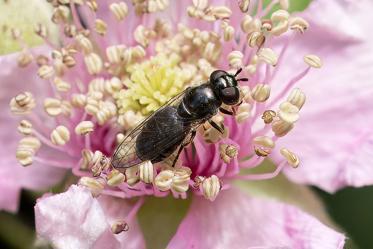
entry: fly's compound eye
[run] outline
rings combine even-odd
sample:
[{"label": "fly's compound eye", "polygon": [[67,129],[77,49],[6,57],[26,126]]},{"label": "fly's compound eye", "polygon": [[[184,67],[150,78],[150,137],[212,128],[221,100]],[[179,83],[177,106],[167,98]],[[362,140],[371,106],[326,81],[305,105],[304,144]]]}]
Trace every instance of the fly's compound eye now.
[{"label": "fly's compound eye", "polygon": [[220,97],[223,102],[224,103],[228,105],[234,105],[238,103],[240,98],[240,93],[238,88],[236,87],[226,87],[228,88],[221,89],[220,92]]}]

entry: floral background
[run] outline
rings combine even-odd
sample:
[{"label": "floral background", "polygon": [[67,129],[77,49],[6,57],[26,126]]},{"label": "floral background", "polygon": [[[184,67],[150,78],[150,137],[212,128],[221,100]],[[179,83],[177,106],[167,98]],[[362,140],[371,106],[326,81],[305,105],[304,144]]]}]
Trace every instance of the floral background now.
[{"label": "floral background", "polygon": [[[371,248],[373,244],[371,233],[373,226],[373,188],[365,185],[372,185],[370,173],[372,152],[363,143],[363,146],[351,149],[360,151],[349,167],[361,167],[366,170],[349,171],[348,166],[332,169],[334,163],[342,158],[327,156],[319,151],[314,152],[320,162],[315,170],[300,168],[302,174],[287,172],[267,181],[240,181],[236,185],[251,197],[276,200],[293,205],[312,215],[325,224],[346,235],[345,248]],[[328,116],[317,115],[315,120],[324,119],[331,122],[316,123],[316,129],[340,132],[349,129],[356,131],[368,129],[371,111],[366,111],[373,103],[359,98],[359,94],[351,94],[362,90],[366,86],[366,93],[372,92],[373,83],[365,84],[370,74],[372,60],[365,60],[364,53],[371,54],[372,47],[369,43],[369,29],[364,29],[372,18],[358,6],[359,11],[355,11],[352,1],[344,0],[330,0],[331,4],[325,4],[323,11],[317,7],[320,1],[302,0],[291,0],[289,12],[304,14],[310,19],[314,16],[316,29],[331,35],[332,39],[326,39],[321,36],[314,37],[308,41],[308,46],[323,59],[323,55],[327,56],[323,63],[336,63],[330,67],[308,81],[317,81],[327,79],[334,84],[355,80],[360,81],[345,87],[334,96],[329,97],[334,99],[325,103],[341,105],[334,112],[340,112],[336,116],[350,115],[349,111],[354,108],[366,114],[367,121],[351,116],[352,121],[360,123],[341,122],[340,131],[334,127],[336,118],[330,112]],[[37,177],[36,181],[28,179],[27,171],[22,172],[15,169],[10,180],[3,177],[9,172],[0,175],[0,201],[8,204],[0,207],[0,248],[47,248],[51,246],[43,239],[36,239],[34,207],[37,199],[47,192],[58,194],[66,191],[67,187],[78,180],[69,173],[60,179],[58,169],[54,174],[50,171],[31,172],[30,177]],[[163,198],[147,197],[146,203],[140,209],[137,215],[138,224],[148,248],[182,247],[175,233],[179,234],[188,229],[188,224],[183,223],[184,227],[178,227],[187,214],[191,207],[196,208],[205,202],[195,204],[190,197],[184,200],[169,197]],[[6,34],[6,27],[17,27],[22,30],[25,42],[32,47],[41,45],[43,41],[34,34],[34,26],[41,22],[50,24],[49,16],[52,10],[42,1],[5,0],[0,3],[0,28],[3,32],[0,41],[0,56],[8,59],[10,54],[21,50],[19,44]],[[2,91],[13,91],[4,82],[4,76],[13,75],[3,67],[0,71],[0,87],[4,86]],[[15,200],[9,200],[10,192],[14,190],[13,180],[20,186],[25,188]],[[7,112],[10,97],[0,93],[1,111]],[[265,161],[255,173],[266,172],[274,167],[271,162]],[[334,138],[317,137],[320,149],[333,143],[328,140]],[[45,185],[42,191],[32,191],[39,177]],[[8,124],[6,119],[0,119],[2,132],[12,128]],[[58,40],[58,31],[51,28],[49,36]],[[3,157],[0,168],[7,164],[6,159],[9,155],[0,153]],[[369,0],[358,3],[369,10]],[[231,201],[228,197],[222,196],[219,204]],[[348,148],[336,146],[335,150],[343,151],[347,154]],[[346,178],[338,178],[340,171],[348,172]],[[6,152],[6,136],[2,136],[2,146]],[[45,179],[59,183],[51,187]],[[296,130],[299,136],[307,136],[300,130]],[[159,229],[159,224],[167,224],[167,228]],[[244,206],[249,204],[243,201],[236,204]],[[329,180],[319,181],[321,175]],[[317,248],[303,245],[298,248]],[[268,222],[268,230],[275,229]],[[333,142],[345,141],[343,135],[341,140],[337,139]],[[293,143],[302,142],[294,138]],[[268,216],[272,210],[268,205]],[[306,218],[299,216],[299,222]],[[263,1],[265,6],[271,1]],[[314,163],[311,158],[303,158]],[[315,174],[323,171],[327,174]],[[197,239],[206,239],[203,235]],[[333,21],[337,22],[334,30]],[[317,48],[322,48],[319,54]],[[331,233],[331,237],[338,236]],[[350,52],[349,45],[353,47]],[[258,222],[263,221],[258,217]],[[227,229],[232,228],[228,224]]]}]

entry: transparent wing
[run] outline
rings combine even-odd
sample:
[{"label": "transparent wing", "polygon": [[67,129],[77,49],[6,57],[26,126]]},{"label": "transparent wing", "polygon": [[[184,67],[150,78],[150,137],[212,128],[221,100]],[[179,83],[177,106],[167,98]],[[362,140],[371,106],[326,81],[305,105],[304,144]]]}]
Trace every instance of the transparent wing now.
[{"label": "transparent wing", "polygon": [[[118,145],[111,160],[111,163],[114,168],[128,168],[136,165],[141,163],[142,159],[137,155],[136,148],[136,143],[139,133],[146,133],[147,138],[151,139],[157,136],[158,131],[154,130],[144,129],[144,127],[150,119],[154,117],[158,113],[165,108],[169,106],[177,106],[181,101],[185,94],[189,89],[189,87],[178,95],[169,100],[166,104],[161,107],[155,112],[149,116],[143,121],[133,130],[129,133],[125,139]],[[166,138],[157,142],[156,146],[157,150],[150,149],[150,151],[146,156],[148,160],[152,160],[159,156],[159,152],[164,148],[168,148],[168,146],[177,142],[188,135],[189,131],[186,130],[184,134],[179,134],[179,136],[169,137]],[[191,130],[192,129],[197,127],[202,123],[183,119],[184,123],[190,126]],[[171,133],[171,131],[165,130],[161,131],[166,134]],[[157,120],[163,118],[158,116],[156,121],[161,121],[163,120]],[[154,143],[151,145],[154,146]],[[168,120],[164,120],[165,122]]]}]

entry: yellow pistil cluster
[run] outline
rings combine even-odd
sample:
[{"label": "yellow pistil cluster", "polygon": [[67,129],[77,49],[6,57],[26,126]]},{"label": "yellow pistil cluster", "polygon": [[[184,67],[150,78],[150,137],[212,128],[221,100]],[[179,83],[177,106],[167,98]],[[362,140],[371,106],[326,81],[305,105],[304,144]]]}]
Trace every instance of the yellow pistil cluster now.
[{"label": "yellow pistil cluster", "polygon": [[127,89],[123,89],[115,95],[117,105],[120,114],[123,114],[131,110],[141,112],[144,116],[156,110],[174,96],[183,90],[190,79],[190,75],[184,70],[178,66],[180,59],[175,53],[170,58],[162,54],[160,54],[142,63],[132,65],[128,69],[130,76],[123,81]]}]

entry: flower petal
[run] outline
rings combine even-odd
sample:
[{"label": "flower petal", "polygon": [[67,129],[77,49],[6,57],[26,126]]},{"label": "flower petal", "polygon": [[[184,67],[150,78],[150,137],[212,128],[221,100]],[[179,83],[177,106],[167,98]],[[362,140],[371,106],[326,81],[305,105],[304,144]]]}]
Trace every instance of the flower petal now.
[{"label": "flower petal", "polygon": [[236,189],[232,189],[227,191],[222,192],[213,203],[201,198],[196,198],[192,204],[189,213],[179,227],[177,232],[167,248],[247,248],[253,247],[270,248],[343,248],[344,241],[345,237],[322,224],[311,216],[291,206],[266,200],[251,198],[241,193]]},{"label": "flower petal", "polygon": [[129,232],[116,235],[112,234],[110,224],[115,217],[118,218],[130,209],[130,206],[123,201],[108,197],[104,197],[99,200],[95,199],[87,189],[74,185],[72,185],[67,192],[60,194],[39,199],[35,207],[36,224],[36,228],[38,235],[52,243],[57,248],[108,248],[119,249],[126,245],[126,248],[145,248],[141,232],[137,228],[137,224],[131,224]]},{"label": "flower petal", "polygon": [[[366,31],[369,27],[371,16],[370,10],[373,6],[373,1],[363,0],[353,4],[335,1],[313,1],[304,15],[310,23],[310,28],[304,35],[300,43],[293,43],[289,49],[287,58],[294,58],[314,52],[322,58],[324,66],[320,69],[312,71],[298,86],[306,93],[307,102],[301,112],[300,120],[296,125],[295,129],[276,144],[287,147],[297,153],[301,159],[301,165],[297,170],[289,169],[285,172],[295,182],[312,184],[331,192],[347,185],[358,186],[373,184],[373,172],[371,152],[373,148],[373,134],[371,130],[373,123],[373,108],[372,110],[373,83],[371,79],[373,59],[373,49],[371,42],[372,34]],[[281,75],[276,78],[276,82],[288,82],[291,71],[299,70],[305,64],[295,59],[289,59],[286,65],[281,68]],[[275,158],[279,160],[279,153]]]},{"label": "flower petal", "polygon": [[[16,161],[15,154],[17,143],[21,137],[17,132],[17,118],[10,113],[9,104],[10,99],[18,93],[26,90],[34,93],[37,89],[34,88],[39,80],[36,75],[36,70],[34,65],[29,65],[27,68],[21,69],[17,66],[17,58],[18,54],[10,54],[12,55],[0,56],[0,108],[2,111],[2,115],[0,115],[0,141],[7,141],[7,144],[0,151],[0,184],[5,184],[14,191],[8,191],[4,192],[9,197],[0,199],[0,207],[3,206],[2,201],[6,199],[15,201],[18,200],[18,191],[15,191],[17,187],[19,190],[23,187],[38,190],[51,186],[61,179],[64,171],[40,165],[34,164],[30,167],[24,168]],[[5,210],[12,211],[16,211],[18,203],[13,204],[11,209],[5,208]],[[38,48],[33,52],[40,52],[43,48]]]}]

